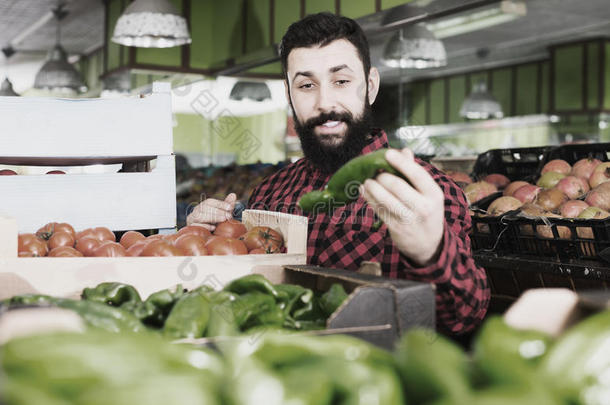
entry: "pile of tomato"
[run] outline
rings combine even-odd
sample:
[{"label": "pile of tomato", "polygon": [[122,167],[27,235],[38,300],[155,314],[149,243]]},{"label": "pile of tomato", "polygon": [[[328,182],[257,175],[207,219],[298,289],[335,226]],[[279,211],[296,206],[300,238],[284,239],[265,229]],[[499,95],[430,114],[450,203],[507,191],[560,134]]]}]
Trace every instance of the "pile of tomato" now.
[{"label": "pile of tomato", "polygon": [[45,225],[34,234],[18,234],[18,257],[94,257],[155,256],[189,256],[264,254],[283,253],[284,245],[283,235],[272,228],[259,226],[248,229],[240,221],[229,220],[217,225],[213,233],[200,225],[192,225],[181,228],[178,232],[168,235],[155,234],[148,237],[137,231],[129,231],[123,234],[119,241],[110,229],[103,227],[90,228],[76,232],[70,224],[53,222]]}]

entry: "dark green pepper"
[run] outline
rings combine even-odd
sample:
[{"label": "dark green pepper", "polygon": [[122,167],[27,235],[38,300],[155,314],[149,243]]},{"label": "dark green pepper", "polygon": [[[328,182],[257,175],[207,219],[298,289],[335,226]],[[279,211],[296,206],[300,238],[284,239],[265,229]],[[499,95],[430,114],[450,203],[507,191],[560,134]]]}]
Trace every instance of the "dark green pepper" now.
[{"label": "dark green pepper", "polygon": [[154,293],[149,296],[145,301],[161,311],[161,313],[167,315],[171,310],[173,306],[184,294],[184,290],[180,284],[173,291],[169,289],[162,290]]},{"label": "dark green pepper", "polygon": [[279,297],[278,293],[273,284],[270,282],[263,276],[259,274],[251,274],[231,281],[223,290],[239,294],[243,294],[253,292],[258,292],[270,295],[276,299],[280,298]]},{"label": "dark green pepper", "polygon": [[349,161],[338,170],[330,179],[324,190],[317,190],[303,195],[299,201],[299,205],[305,212],[312,212],[315,206],[319,206],[327,208],[331,208],[346,204],[356,200],[359,196],[359,188],[364,182],[367,179],[376,177],[379,173],[384,172],[400,175],[393,166],[390,165],[385,158],[385,154],[389,149],[384,148],[365,155],[359,156]]},{"label": "dark green pepper", "polygon": [[211,298],[204,294],[193,293],[189,293],[180,298],[175,304],[165,322],[163,329],[164,335],[174,339],[187,338],[199,338],[204,336],[210,318],[211,308]]},{"label": "dark green pepper", "polygon": [[121,283],[113,282],[105,282],[98,285],[94,288],[85,288],[81,295],[82,299],[106,304],[118,307],[129,302],[141,302],[140,296],[136,289],[133,286]]},{"label": "dark green pepper", "polygon": [[163,327],[166,318],[176,302],[184,295],[184,291],[181,285],[178,285],[173,291],[168,289],[162,290],[151,294],[145,301],[141,302],[130,301],[120,306],[123,309],[128,310],[144,323],[157,328]]},{"label": "dark green pepper", "polygon": [[529,382],[534,378],[531,371],[548,350],[552,342],[551,337],[538,331],[526,331],[513,329],[506,324],[500,316],[495,316],[487,320],[483,326],[474,344],[474,358],[476,369],[481,375],[483,381],[495,384],[511,384],[522,385]]},{"label": "dark green pepper", "polygon": [[277,307],[276,303],[273,297],[267,294],[262,293],[258,291],[254,291],[239,296],[236,300],[232,302],[232,308],[236,324],[241,330],[245,330],[255,326],[259,325],[259,321],[257,317],[262,314],[270,311]]},{"label": "dark green pepper", "polygon": [[403,336],[398,345],[395,357],[397,365],[403,380],[408,403],[426,403],[446,398],[453,404],[469,403],[466,399],[470,393],[470,388],[468,362],[466,355],[457,345],[431,330],[412,330]]},{"label": "dark green pepper", "polygon": [[274,286],[280,296],[279,300],[280,302],[280,307],[283,308],[286,315],[293,315],[294,311],[299,309],[313,301],[314,294],[312,290],[297,285],[287,284],[279,284]]},{"label": "dark green pepper", "polygon": [[609,382],[610,370],[610,309],[591,316],[573,327],[560,337],[542,360],[538,369],[547,380],[547,385],[567,403],[574,404],[607,404],[610,397],[610,386]]},{"label": "dark green pepper", "polygon": [[15,296],[8,299],[4,301],[9,307],[16,306],[25,306],[29,305],[40,306],[53,305],[57,303],[60,299],[53,297],[45,295],[37,294],[25,294],[23,295]]},{"label": "dark green pepper", "polygon": [[321,297],[319,301],[319,305],[323,312],[327,317],[334,313],[345,300],[348,296],[348,295],[342,285],[338,283],[333,283],[328,291],[325,292]]},{"label": "dark green pepper", "polygon": [[131,313],[120,308],[112,307],[102,303],[89,301],[62,299],[55,304],[61,308],[70,309],[79,314],[87,324],[96,328],[110,332],[143,332],[147,330],[145,326]]}]

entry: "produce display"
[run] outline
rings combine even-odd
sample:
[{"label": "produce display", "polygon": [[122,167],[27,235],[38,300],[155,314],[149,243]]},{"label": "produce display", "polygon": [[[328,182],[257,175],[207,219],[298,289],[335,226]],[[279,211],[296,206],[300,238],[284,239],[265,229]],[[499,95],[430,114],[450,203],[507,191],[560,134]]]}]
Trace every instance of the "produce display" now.
[{"label": "produce display", "polygon": [[213,351],[188,344],[172,344],[152,334],[111,334],[94,331],[82,333],[59,333],[17,338],[0,348],[0,356],[5,382],[0,388],[5,405],[38,404],[133,404],[140,403],[165,405],[202,404],[238,405],[245,404],[304,404],[321,405],[374,404],[476,404],[597,405],[609,403],[610,387],[607,376],[610,371],[610,310],[587,317],[556,339],[537,331],[512,329],[499,316],[487,319],[475,340],[472,352],[467,353],[448,339],[429,330],[412,330],[403,336],[392,353],[346,335],[308,336],[301,334],[267,333],[224,342]]},{"label": "produce display", "polygon": [[232,281],[222,291],[215,291],[206,284],[187,292],[181,286],[156,292],[150,295],[146,300],[142,300],[137,290],[131,285],[113,282],[102,283],[93,288],[86,288],[82,291],[81,300],[76,300],[31,294],[12,297],[3,303],[9,307],[28,305],[50,305],[72,310],[79,314],[89,326],[111,332],[132,332],[157,331],[172,339],[230,336],[256,329],[286,329],[297,330],[324,329],[327,318],[347,299],[347,294],[340,284],[333,284],[328,291],[321,293],[297,285],[285,284],[273,285],[260,274],[251,274]]},{"label": "produce display", "polygon": [[201,226],[193,225],[182,227],[177,233],[169,235],[153,235],[146,237],[142,233],[134,231],[125,232],[118,241],[115,234],[106,227],[91,228],[76,232],[70,224],[53,222],[45,225],[34,234],[18,234],[18,257],[113,257],[136,256],[193,256],[216,255],[272,254],[284,252],[284,239],[281,233],[269,227],[259,226],[253,227],[249,230],[241,222],[231,219],[219,224],[213,233]]},{"label": "produce display", "polygon": [[[567,161],[559,159],[552,160],[545,164],[541,170],[540,176],[535,185],[522,180],[507,182],[505,176],[494,174],[486,176],[484,180],[468,184],[463,188],[470,204],[478,202],[500,190],[503,190],[502,196],[493,201],[486,210],[486,215],[479,212],[475,215],[498,216],[510,211],[519,209],[525,215],[531,217],[548,217],[561,218],[600,219],[610,217],[610,162],[602,162],[596,159],[586,158],[576,161],[572,167]],[[538,227],[542,236],[553,238],[548,226],[543,225]],[[453,179],[463,179],[465,174],[457,173],[451,173]],[[571,232],[566,227],[562,233],[562,237],[569,238]],[[592,207],[591,211],[586,209]]]}]

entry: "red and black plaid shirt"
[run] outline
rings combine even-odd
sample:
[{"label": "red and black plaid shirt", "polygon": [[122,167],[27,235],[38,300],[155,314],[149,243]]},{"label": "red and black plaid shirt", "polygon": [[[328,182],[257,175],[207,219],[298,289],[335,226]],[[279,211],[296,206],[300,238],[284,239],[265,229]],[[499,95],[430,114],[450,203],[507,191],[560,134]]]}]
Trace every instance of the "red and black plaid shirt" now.
[{"label": "red and black plaid shirt", "polygon": [[[452,333],[461,333],[469,331],[479,324],[485,315],[489,301],[490,294],[484,269],[477,266],[472,257],[468,235],[471,225],[466,199],[460,188],[444,174],[431,165],[418,159],[418,163],[426,169],[444,191],[445,199],[445,219],[443,247],[437,262],[427,267],[416,267],[398,249],[393,243],[385,225],[377,230],[371,230],[376,218],[373,211],[361,196],[357,201],[335,210],[333,214],[321,213],[309,216],[309,229],[307,255],[309,264],[331,267],[357,270],[363,261],[380,262],[384,276],[436,283],[437,326]],[[262,182],[253,192],[248,203],[249,208],[275,211],[304,215],[297,203],[302,195],[313,190],[323,189],[330,177],[321,172],[304,158],[282,169]],[[382,130],[372,133],[373,138],[370,144],[363,149],[362,155],[388,146],[387,136]]]}]

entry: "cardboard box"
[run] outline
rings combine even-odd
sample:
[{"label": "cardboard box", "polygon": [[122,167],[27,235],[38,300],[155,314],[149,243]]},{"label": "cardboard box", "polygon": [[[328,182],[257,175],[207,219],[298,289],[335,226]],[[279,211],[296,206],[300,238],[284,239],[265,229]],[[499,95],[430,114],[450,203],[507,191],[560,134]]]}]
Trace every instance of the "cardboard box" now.
[{"label": "cardboard box", "polygon": [[[58,258],[49,257],[37,258],[19,258],[15,255],[0,257],[0,300],[24,293],[37,293],[63,297],[78,297],[85,287],[91,287],[103,282],[111,281],[127,283],[137,288],[143,298],[156,291],[182,284],[186,289],[212,282],[224,284],[234,279],[251,273],[255,266],[274,266],[278,268],[285,265],[306,263],[307,235],[307,217],[271,212],[252,210],[243,211],[242,221],[248,229],[254,226],[263,225],[280,230],[286,242],[287,254],[224,256],[172,257],[128,257],[112,258],[104,257]],[[17,241],[17,234],[13,228],[10,237],[6,235],[8,229],[0,228],[0,240],[5,238]]]},{"label": "cardboard box", "polygon": [[[16,218],[21,232],[33,232],[48,222],[69,222],[76,230],[97,226],[105,226],[115,231],[138,229],[167,229],[176,227],[176,193],[171,110],[171,86],[167,83],[154,83],[152,95],[117,99],[64,99],[0,97],[0,108],[5,116],[0,122],[0,165],[18,165],[20,175],[0,177],[0,215]],[[66,167],[66,175],[47,175],[39,169]],[[88,173],[82,166],[100,165],[98,172]]]}]

